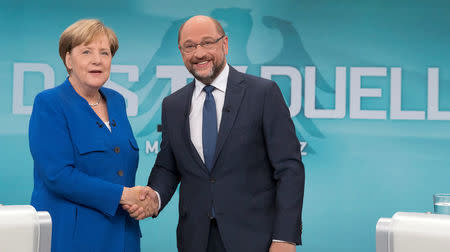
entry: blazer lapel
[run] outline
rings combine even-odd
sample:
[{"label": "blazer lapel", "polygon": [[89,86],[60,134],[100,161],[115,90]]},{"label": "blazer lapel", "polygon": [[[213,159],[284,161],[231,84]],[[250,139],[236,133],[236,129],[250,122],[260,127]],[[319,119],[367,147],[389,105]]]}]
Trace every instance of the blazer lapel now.
[{"label": "blazer lapel", "polygon": [[191,140],[190,133],[190,129],[189,116],[191,107],[192,97],[195,86],[194,81],[188,84],[189,86],[186,97],[185,106],[184,117],[185,115],[185,130],[184,135],[185,137],[184,142],[186,143],[187,147],[190,151],[194,159],[199,165],[207,173],[209,173],[209,171],[204,163],[201,158]]},{"label": "blazer lapel", "polygon": [[229,134],[231,130],[237,115],[243,97],[246,89],[245,83],[242,74],[230,66],[230,70],[227,85],[224,104],[222,112],[221,124],[220,124],[215,153],[213,161],[213,170],[216,161]]}]

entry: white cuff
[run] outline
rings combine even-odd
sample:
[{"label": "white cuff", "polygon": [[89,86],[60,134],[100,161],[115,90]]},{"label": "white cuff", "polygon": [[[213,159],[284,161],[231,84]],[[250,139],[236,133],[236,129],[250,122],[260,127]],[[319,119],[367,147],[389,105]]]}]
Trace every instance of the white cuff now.
[{"label": "white cuff", "polygon": [[158,213],[161,207],[161,200],[160,195],[156,190],[155,192],[158,198],[158,204],[159,202],[158,207]]},{"label": "white cuff", "polygon": [[296,244],[291,242],[286,241],[273,239],[272,242],[273,242],[288,243],[294,245]]}]

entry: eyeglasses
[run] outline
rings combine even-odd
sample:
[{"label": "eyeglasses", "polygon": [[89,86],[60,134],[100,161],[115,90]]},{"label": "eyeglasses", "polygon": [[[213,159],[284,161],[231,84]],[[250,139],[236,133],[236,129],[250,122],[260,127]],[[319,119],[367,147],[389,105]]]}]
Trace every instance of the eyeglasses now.
[{"label": "eyeglasses", "polygon": [[225,37],[225,34],[223,35],[217,39],[207,39],[199,43],[187,43],[181,46],[180,45],[181,50],[185,53],[191,53],[195,51],[199,45],[203,48],[206,49],[213,49],[217,42],[221,40],[221,39]]}]

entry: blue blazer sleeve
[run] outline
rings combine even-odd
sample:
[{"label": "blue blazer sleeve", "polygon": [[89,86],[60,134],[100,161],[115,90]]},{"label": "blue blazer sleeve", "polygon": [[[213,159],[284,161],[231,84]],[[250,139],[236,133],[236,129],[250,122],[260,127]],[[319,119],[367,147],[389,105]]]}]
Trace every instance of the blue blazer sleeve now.
[{"label": "blue blazer sleeve", "polygon": [[29,130],[29,141],[31,153],[33,157],[37,174],[49,190],[54,193],[62,196],[68,200],[97,209],[107,215],[113,216],[118,208],[123,189],[122,185],[111,183],[95,177],[89,176],[78,169],[74,168],[74,147],[72,141],[72,137],[69,133],[67,122],[61,106],[56,98],[45,91],[35,98],[32,115],[30,119]]}]

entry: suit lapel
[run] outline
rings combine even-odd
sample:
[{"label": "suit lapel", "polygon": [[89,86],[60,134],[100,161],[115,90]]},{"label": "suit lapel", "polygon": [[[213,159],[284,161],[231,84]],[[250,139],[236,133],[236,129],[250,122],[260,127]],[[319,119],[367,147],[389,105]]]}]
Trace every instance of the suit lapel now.
[{"label": "suit lapel", "polygon": [[194,159],[199,165],[204,170],[208,173],[209,173],[209,171],[204,163],[201,158],[191,140],[190,132],[190,128],[189,117],[191,107],[192,97],[195,86],[194,81],[189,84],[190,85],[188,89],[185,102],[185,107],[184,105],[185,110],[184,114],[185,118],[185,127],[184,138],[185,136],[184,142],[186,143],[187,147],[189,150]]},{"label": "suit lapel", "polygon": [[242,74],[230,66],[230,70],[227,83],[227,86],[222,114],[221,122],[220,126],[217,140],[215,153],[213,161],[213,170],[216,161],[229,134],[236,118],[243,97],[245,92],[245,83]]}]

